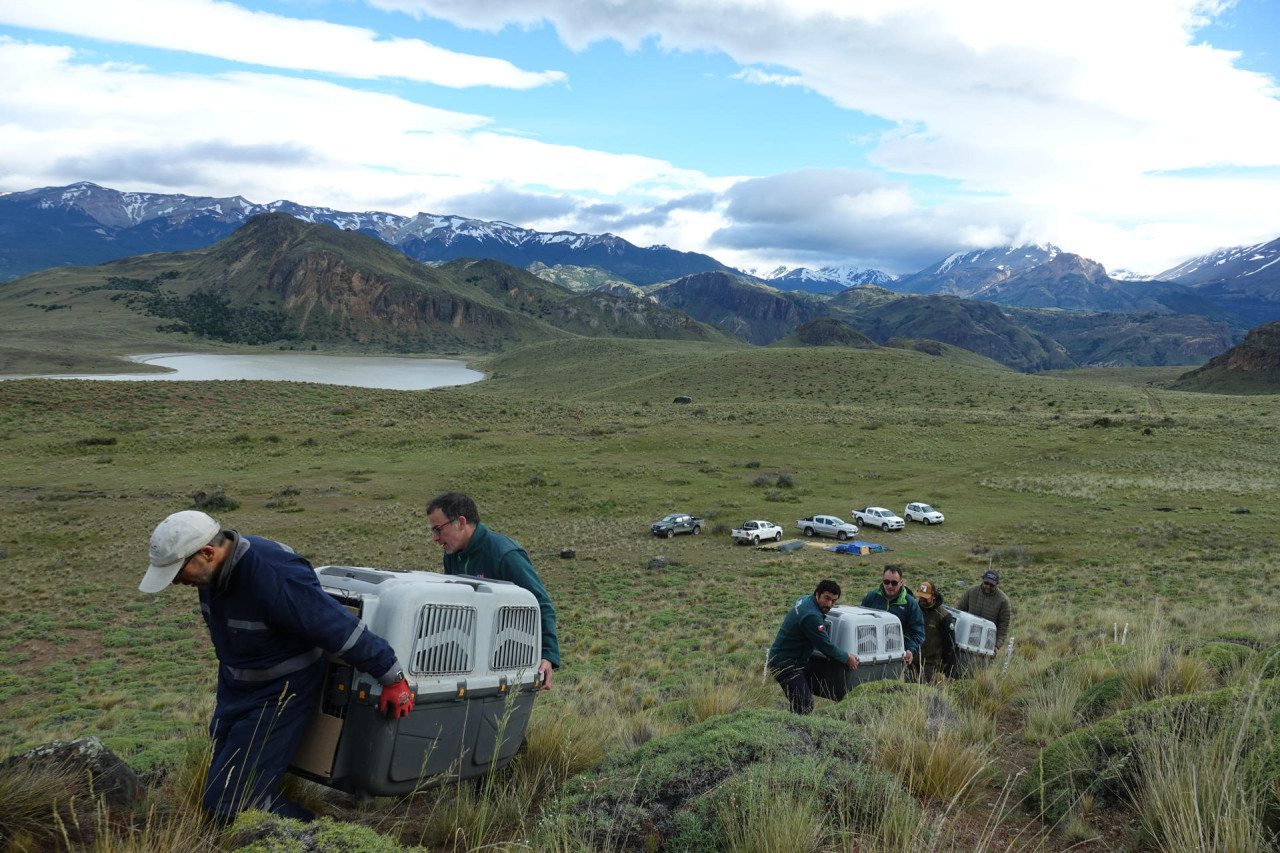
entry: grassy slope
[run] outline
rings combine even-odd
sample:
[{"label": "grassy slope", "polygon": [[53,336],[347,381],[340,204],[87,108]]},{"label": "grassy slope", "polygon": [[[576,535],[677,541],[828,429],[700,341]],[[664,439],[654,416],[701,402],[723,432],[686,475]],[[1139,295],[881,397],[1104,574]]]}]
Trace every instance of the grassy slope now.
[{"label": "grassy slope", "polygon": [[[569,714],[602,691],[643,709],[678,705],[709,667],[727,673],[756,673],[784,606],[828,575],[855,600],[875,583],[885,561],[906,564],[909,580],[932,579],[952,595],[991,564],[1001,569],[1015,608],[1014,632],[1027,647],[1071,648],[1083,628],[1109,626],[1171,599],[1229,606],[1235,630],[1274,619],[1277,584],[1272,548],[1280,486],[1280,399],[1221,397],[968,368],[897,350],[737,350],[670,342],[578,341],[533,346],[485,361],[491,381],[444,391],[397,392],[279,383],[0,382],[0,445],[6,458],[0,569],[10,596],[0,620],[0,752],[58,737],[97,733],[140,766],[173,758],[179,738],[208,717],[214,662],[188,590],[147,597],[136,592],[151,528],[166,513],[190,506],[192,493],[224,491],[242,506],[216,515],[228,526],[288,541],[313,561],[429,569],[439,565],[422,510],[429,496],[452,487],[474,494],[486,521],[525,544],[557,601],[566,666],[541,712]],[[872,503],[896,508],[919,498],[947,513],[945,526],[876,535],[894,550],[860,559],[813,548],[776,555],[731,546],[727,529],[745,518],[769,518],[790,531],[796,517]],[[709,517],[710,534],[659,542],[646,533],[649,521],[677,507]],[[645,568],[658,553],[673,561],[665,570]],[[791,474],[791,488],[774,486],[778,473]],[[571,545],[578,556],[562,561],[555,554]]]}]

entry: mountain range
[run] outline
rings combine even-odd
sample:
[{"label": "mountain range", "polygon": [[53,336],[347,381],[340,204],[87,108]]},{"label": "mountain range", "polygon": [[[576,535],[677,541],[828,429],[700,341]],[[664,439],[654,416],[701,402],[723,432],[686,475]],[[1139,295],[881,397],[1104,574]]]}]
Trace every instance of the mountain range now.
[{"label": "mountain range", "polygon": [[[630,335],[699,337],[714,328],[757,346],[788,340],[836,345],[849,335],[832,333],[831,319],[841,322],[875,346],[908,340],[913,347],[947,344],[1023,371],[1082,366],[1201,364],[1241,340],[1249,327],[1280,318],[1280,240],[1187,262],[1155,280],[1116,279],[1094,261],[1044,243],[955,254],[913,274],[897,278],[882,272],[846,267],[743,273],[704,255],[658,246],[640,248],[616,236],[537,232],[504,223],[428,214],[350,213],[280,201],[258,206],[239,197],[221,199],[124,192],[83,183],[0,195],[0,270],[11,277],[34,268],[87,264],[159,252],[205,252],[196,272],[182,275],[244,302],[248,281],[221,281],[208,263],[232,263],[244,246],[221,247],[245,223],[273,222],[253,225],[254,246],[281,230],[280,216],[322,227],[300,243],[345,245],[343,234],[377,238],[356,253],[382,271],[383,291],[370,290],[370,276],[329,260],[300,260],[299,249],[255,249],[256,255],[289,256],[306,274],[270,268],[267,290],[296,275],[312,283],[311,304],[335,321],[293,328],[296,335],[347,339],[362,310],[357,302],[375,298],[397,318],[391,330],[366,328],[355,337],[395,348],[434,344],[492,350],[518,341],[530,307],[519,308],[509,327],[494,320],[489,335],[426,329],[452,311],[477,309],[478,304],[430,303],[395,289],[399,279],[430,289],[458,276],[460,258],[483,259],[483,279],[512,282],[553,326],[573,315],[582,328],[556,327],[572,334],[614,334],[630,316]],[[346,307],[336,307],[337,293],[322,293],[315,282],[348,290]],[[553,287],[532,298],[534,280]],[[290,289],[290,307],[306,300]],[[419,259],[423,264],[393,261],[394,257]],[[490,307],[508,310],[520,301]]]}]

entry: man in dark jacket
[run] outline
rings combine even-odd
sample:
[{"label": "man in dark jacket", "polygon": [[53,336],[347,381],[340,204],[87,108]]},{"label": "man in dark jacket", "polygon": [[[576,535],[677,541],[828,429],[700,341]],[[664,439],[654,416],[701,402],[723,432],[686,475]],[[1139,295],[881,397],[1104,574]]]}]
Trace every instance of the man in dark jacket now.
[{"label": "man in dark jacket", "polygon": [[826,629],[825,617],[841,595],[840,587],[832,580],[822,580],[812,595],[799,598],[787,612],[767,656],[767,667],[781,687],[790,704],[791,710],[799,714],[809,714],[813,709],[814,673],[812,663],[815,650],[830,660],[843,662],[851,671],[859,666],[857,657],[835,645],[831,640]]},{"label": "man in dark jacket", "polygon": [[924,580],[916,590],[916,599],[921,609],[926,637],[919,648],[919,655],[913,667],[913,676],[926,682],[932,682],[938,674],[954,676],[956,660],[955,618],[943,604],[942,596],[933,583]]},{"label": "man in dark jacket", "polygon": [[868,593],[861,602],[861,606],[893,614],[898,618],[902,626],[905,650],[904,662],[907,666],[911,665],[924,639],[923,617],[920,608],[909,589],[905,588],[902,582],[902,568],[894,564],[889,564],[884,567],[881,585]]},{"label": "man in dark jacket", "polygon": [[471,575],[510,582],[533,593],[540,609],[542,649],[538,672],[542,690],[550,688],[553,668],[560,667],[555,608],[528,555],[520,545],[510,538],[492,531],[481,523],[475,502],[462,492],[447,492],[433,498],[427,505],[428,520],[434,541],[442,545],[444,574]]},{"label": "man in dark jacket", "polygon": [[955,608],[970,613],[993,622],[997,629],[996,642],[997,649],[1007,639],[1011,616],[1011,608],[1009,598],[998,586],[1000,579],[998,572],[990,569],[982,576],[981,586],[970,586],[962,595]]},{"label": "man in dark jacket", "polygon": [[413,691],[391,646],[323,591],[311,565],[284,544],[223,529],[204,512],[186,511],[172,514],[157,526],[150,541],[150,565],[138,589],[145,593],[156,593],[175,583],[198,588],[200,607],[219,661],[215,711],[210,726],[213,750],[202,801],[214,819],[228,824],[243,809],[260,808],[287,817],[310,820],[313,813],[274,792],[289,765],[317,703],[324,679],[326,653],[334,654],[381,682],[379,708],[390,717],[406,716],[413,708]]}]

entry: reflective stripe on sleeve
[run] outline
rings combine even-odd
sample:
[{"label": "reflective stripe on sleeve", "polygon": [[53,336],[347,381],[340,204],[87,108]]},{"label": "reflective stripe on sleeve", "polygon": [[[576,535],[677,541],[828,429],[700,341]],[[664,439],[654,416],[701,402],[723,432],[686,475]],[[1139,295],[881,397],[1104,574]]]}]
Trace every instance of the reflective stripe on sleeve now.
[{"label": "reflective stripe on sleeve", "polygon": [[361,620],[349,636],[344,644],[336,653],[340,657],[352,648],[366,629],[365,625]]}]

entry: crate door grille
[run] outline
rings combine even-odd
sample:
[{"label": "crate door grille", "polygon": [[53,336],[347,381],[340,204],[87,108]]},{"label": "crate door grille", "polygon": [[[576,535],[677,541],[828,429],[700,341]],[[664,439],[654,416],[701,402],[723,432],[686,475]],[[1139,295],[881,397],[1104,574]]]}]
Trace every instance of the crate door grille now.
[{"label": "crate door grille", "polygon": [[904,651],[904,644],[901,624],[896,618],[885,621],[885,651],[891,655],[899,654]]},{"label": "crate door grille", "polygon": [[414,676],[459,674],[471,671],[474,659],[476,614],[475,608],[462,606],[429,604],[422,607],[418,617],[410,668]]},{"label": "crate door grille", "polygon": [[973,649],[984,649],[983,634],[983,625],[975,620],[969,626],[967,645]]},{"label": "crate door grille", "polygon": [[539,661],[540,649],[538,645],[540,613],[539,607],[508,607],[499,608],[494,622],[493,651],[491,666],[492,670],[517,670],[535,667]]},{"label": "crate door grille", "polygon": [[856,625],[856,642],[858,655],[876,655],[879,649],[876,627],[873,623],[869,625]]},{"label": "crate door grille", "polygon": [[988,654],[993,656],[996,652],[996,631],[993,629],[984,632],[981,648]]}]

